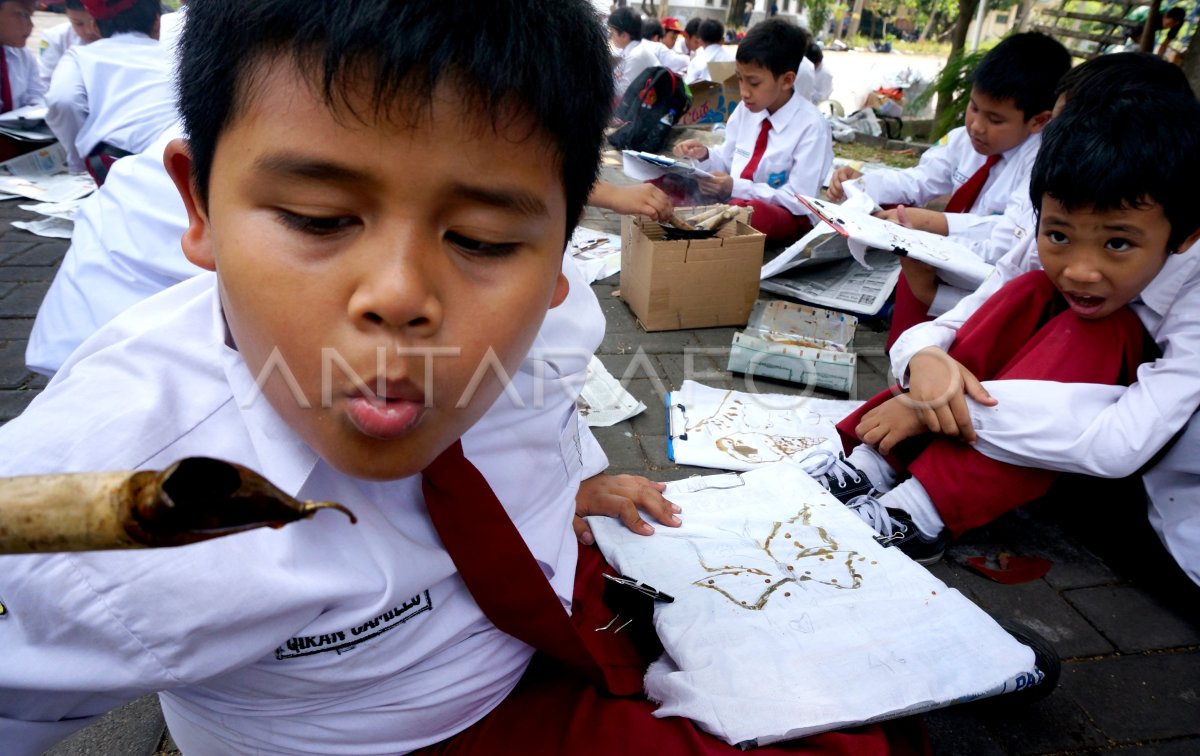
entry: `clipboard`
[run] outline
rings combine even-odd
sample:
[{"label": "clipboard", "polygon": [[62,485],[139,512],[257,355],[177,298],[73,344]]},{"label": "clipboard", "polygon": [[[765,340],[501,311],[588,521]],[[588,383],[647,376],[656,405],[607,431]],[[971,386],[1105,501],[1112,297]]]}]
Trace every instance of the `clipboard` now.
[{"label": "clipboard", "polygon": [[667,156],[632,150],[623,150],[623,169],[627,176],[640,180],[652,180],[668,173],[687,178],[711,178],[713,174],[695,166],[690,160],[680,160]]}]

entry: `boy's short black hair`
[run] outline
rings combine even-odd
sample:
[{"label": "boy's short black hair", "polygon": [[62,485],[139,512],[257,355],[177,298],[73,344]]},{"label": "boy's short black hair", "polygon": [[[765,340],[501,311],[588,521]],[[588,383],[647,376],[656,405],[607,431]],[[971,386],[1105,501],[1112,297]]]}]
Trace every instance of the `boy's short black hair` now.
[{"label": "boy's short black hair", "polygon": [[613,11],[608,18],[608,26],[619,32],[627,33],[633,41],[642,40],[642,22],[640,14],[628,7],[620,7]]},{"label": "boy's short black hair", "polygon": [[1186,19],[1186,10],[1181,6],[1174,6],[1165,12],[1164,17],[1175,20],[1181,23]]},{"label": "boy's short black hair", "polygon": [[82,0],[66,0],[65,5],[65,10],[85,10]]},{"label": "boy's short black hair", "polygon": [[796,73],[811,41],[811,36],[808,31],[781,18],[776,17],[762,21],[751,28],[739,45],[736,54],[737,62],[757,65],[769,70],[776,78],[790,71]]},{"label": "boy's short black hair", "polygon": [[648,17],[643,20],[641,32],[643,39],[652,39],[656,37],[662,37],[664,34],[664,30],[660,21],[655,18]]},{"label": "boy's short black hair", "polygon": [[457,95],[476,109],[484,123],[502,126],[518,114],[528,115],[557,150],[566,198],[568,237],[575,226],[598,172],[600,146],[614,96],[609,42],[588,0],[491,0],[486,3],[448,3],[438,0],[327,2],[320,0],[206,0],[191,5],[180,41],[177,81],[179,108],[190,143],[194,181],[202,202],[207,202],[212,163],[218,141],[243,110],[257,74],[273,66],[290,63],[311,75],[319,93],[330,106],[346,105],[345,79],[363,76],[375,104],[373,113],[354,114],[361,118],[406,116],[430,107],[438,84],[454,84]]},{"label": "boy's short black hair", "polygon": [[1147,90],[1192,95],[1192,90],[1181,68],[1155,55],[1145,52],[1123,52],[1099,56],[1075,67],[1062,76],[1056,89],[1056,96],[1065,95],[1072,104],[1086,105],[1088,101],[1105,101],[1122,94]]},{"label": "boy's short black hair", "polygon": [[153,31],[155,22],[161,16],[161,3],[157,0],[138,0],[133,6],[110,19],[104,20],[95,19],[97,29],[102,37],[107,38],[119,33],[135,32],[149,35]]},{"label": "boy's short black hair", "polygon": [[1149,91],[1129,91],[1106,101],[1068,107],[1046,127],[1032,173],[1029,192],[1034,207],[1039,213],[1044,194],[1053,197],[1069,210],[1086,207],[1102,210],[1144,206],[1149,201],[1160,205],[1171,227],[1167,250],[1178,251],[1179,245],[1200,227],[1200,209],[1193,197],[1194,178],[1200,173],[1200,102],[1189,95]]},{"label": "boy's short black hair", "polygon": [[714,19],[705,19],[699,23],[696,34],[704,44],[723,43],[725,30],[721,22]]},{"label": "boy's short black hair", "polygon": [[1056,99],[1055,88],[1059,80],[1071,67],[1071,55],[1061,43],[1046,35],[1034,31],[1010,35],[987,53],[976,68],[973,79],[973,88],[986,96],[999,100],[1012,100],[1016,108],[1022,111],[1026,121],[1043,112],[1052,110]]},{"label": "boy's short black hair", "polygon": [[697,36],[702,20],[698,17],[693,17],[687,21],[684,27],[684,34],[690,37]]},{"label": "boy's short black hair", "polygon": [[815,67],[819,67],[823,61],[823,49],[813,40],[808,46],[805,52],[805,56]]}]

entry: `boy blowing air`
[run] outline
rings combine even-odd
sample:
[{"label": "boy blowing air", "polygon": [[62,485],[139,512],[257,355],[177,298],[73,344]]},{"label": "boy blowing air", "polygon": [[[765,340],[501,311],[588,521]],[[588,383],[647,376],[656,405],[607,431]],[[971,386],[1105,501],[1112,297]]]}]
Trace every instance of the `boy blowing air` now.
[{"label": "boy blowing air", "polygon": [[[661,752],[733,752],[678,718],[654,719],[647,700],[604,695],[638,693],[647,656],[621,649],[631,636],[591,632],[613,615],[599,602],[597,557],[577,570],[571,522],[582,469],[573,399],[562,395],[525,411],[500,394],[532,380],[519,370],[549,309],[566,299],[562,253],[594,179],[613,86],[604,31],[583,0],[514,1],[480,4],[206,0],[191,7],[180,50],[180,110],[189,139],[169,144],[163,157],[189,216],[181,246],[190,261],[209,271],[134,306],[88,339],[23,415],[0,429],[0,475],[89,470],[160,469],[184,456],[212,456],[250,465],[293,496],[342,502],[359,522],[315,520],[276,531],[257,531],[172,550],[2,557],[0,636],[8,655],[0,674],[0,740],[7,754],[35,754],[123,701],[156,690],[175,741],[188,756],[245,753],[326,754],[401,753],[432,746],[444,753],[591,753],[625,753],[651,742]],[[814,738],[815,748],[886,751],[881,727]],[[589,649],[607,642],[622,653],[606,659]]]},{"label": "boy blowing air", "polygon": [[[866,478],[874,492],[856,497],[840,496],[878,530],[879,536],[919,561],[936,561],[948,540],[1045,494],[1059,473],[994,460],[955,438],[929,433],[929,414],[945,403],[945,368],[962,369],[972,395],[988,399],[976,380],[1015,381],[1013,391],[1040,391],[1038,382],[1129,385],[1151,341],[1130,304],[1155,282],[1171,255],[1187,250],[1200,236],[1200,215],[1188,198],[1187,184],[1200,166],[1200,139],[1194,129],[1200,106],[1190,94],[1151,91],[1123,94],[1099,107],[1068,108],[1048,126],[1033,171],[1029,193],[1038,213],[1037,249],[1041,268],[1015,278],[989,298],[960,327],[940,366],[936,354],[922,353],[910,363],[910,395],[884,391],[837,425],[852,453],[825,473],[832,490],[849,479]],[[1074,408],[1062,407],[1059,411],[1069,417]],[[1140,138],[1154,132],[1154,141]]]},{"label": "boy blowing air", "polygon": [[737,48],[736,61],[741,100],[730,117],[724,142],[714,153],[697,140],[686,140],[676,145],[675,154],[697,160],[700,167],[713,173],[714,178],[698,180],[700,191],[708,197],[752,208],[751,225],[772,240],[793,240],[809,227],[804,208],[795,195],[815,196],[833,161],[831,129],[812,103],[795,92],[796,73],[811,38],[807,31],[781,19],[769,19],[754,26]]},{"label": "boy blowing air", "polygon": [[[1014,192],[1027,190],[1029,173],[1040,142],[1040,133],[1051,118],[1057,81],[1070,67],[1070,55],[1062,45],[1046,35],[1032,32],[1013,35],[1003,40],[982,59],[975,72],[964,125],[949,132],[946,145],[926,151],[917,167],[901,170],[882,170],[864,175],[848,166],[835,171],[827,195],[836,201],[844,200],[843,182],[858,178],[869,195],[881,205],[905,205],[905,225],[952,237],[982,255],[992,247],[986,244]],[[903,273],[898,284],[888,343],[889,348],[904,330],[950,308],[965,292],[938,282],[932,267],[901,258]],[[952,195],[944,212],[923,209],[923,205],[942,195]],[[882,212],[881,216],[899,222],[899,209]]]}]

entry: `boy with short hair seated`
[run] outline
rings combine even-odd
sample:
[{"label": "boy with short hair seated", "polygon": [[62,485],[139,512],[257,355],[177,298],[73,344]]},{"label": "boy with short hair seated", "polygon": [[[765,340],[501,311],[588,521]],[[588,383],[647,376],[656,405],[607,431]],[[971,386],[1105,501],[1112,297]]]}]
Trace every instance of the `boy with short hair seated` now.
[{"label": "boy with short hair seated", "polygon": [[[856,178],[878,204],[914,206],[904,208],[906,225],[952,237],[984,256],[987,241],[1013,193],[1027,190],[1028,176],[1040,142],[1040,133],[1051,118],[1057,81],[1071,66],[1071,56],[1061,44],[1046,35],[1030,31],[1005,38],[982,59],[975,72],[964,125],[947,134],[947,144],[928,150],[914,169],[872,171],[866,175],[846,166],[835,171],[827,194],[837,202],[845,198],[841,183]],[[906,329],[948,310],[965,292],[939,282],[933,268],[901,258],[903,273],[898,284],[888,346]],[[952,195],[944,212],[925,209],[921,206],[942,195]],[[899,220],[898,209],[881,214],[890,220]]]},{"label": "boy with short hair seated", "polygon": [[101,38],[100,33],[93,19],[84,6],[82,0],[66,0],[65,11],[68,21],[43,32],[39,48],[39,75],[44,87],[48,87],[53,73],[65,52],[73,47],[89,44]]},{"label": "boy with short hair seated", "polygon": [[[38,57],[25,46],[33,28],[32,16],[34,5],[33,0],[0,0],[0,113],[27,106],[41,104],[46,87],[38,76]],[[22,142],[0,134],[0,162],[38,148],[36,143]]]},{"label": "boy with short hair seated", "polygon": [[[323,518],[173,549],[0,557],[1,639],[9,656],[0,671],[0,739],[6,754],[35,754],[124,701],[157,690],[173,737],[185,753],[401,753],[432,746],[439,753],[505,753],[517,742],[529,753],[628,753],[651,742],[660,753],[735,753],[679,718],[656,719],[640,690],[649,651],[626,646],[631,636],[591,632],[613,615],[600,601],[596,558],[576,575],[575,492],[585,473],[574,398],[551,389],[537,403],[515,404],[537,377],[520,371],[547,311],[568,296],[561,259],[597,170],[612,88],[608,45],[584,0],[499,0],[466,8],[433,0],[407,2],[296,0],[206,0],[191,6],[181,43],[180,107],[188,139],[168,145],[164,158],[189,216],[181,246],[192,263],[211,270],[144,301],[114,319],[81,347],[23,415],[0,429],[0,475],[159,468],[193,454],[248,464],[298,498],[342,502],[360,522]],[[887,748],[882,726],[816,736],[813,747],[850,753]],[[613,644],[614,659],[592,653],[590,643]]]},{"label": "boy with short hair seated", "polygon": [[101,184],[109,166],[121,156],[143,152],[178,118],[174,100],[171,57],[157,40],[161,5],[155,0],[84,0],[84,5],[93,16],[103,39],[67,51],[54,72],[46,96],[48,111],[45,120],[66,150],[69,168],[73,171],[89,170]]},{"label": "boy with short hair seated", "polygon": [[615,101],[619,101],[624,95],[627,89],[648,69],[660,65],[658,59],[651,48],[643,43],[641,16],[630,7],[620,7],[613,11],[608,18],[608,29],[613,46],[619,50],[614,70],[615,88]]},{"label": "boy with short hair seated", "polygon": [[[984,456],[960,439],[930,433],[928,414],[946,404],[941,371],[925,369],[920,360],[941,360],[949,368],[965,370],[966,392],[994,405],[977,381],[1014,382],[1014,390],[1038,391],[1038,382],[1129,385],[1152,343],[1130,304],[1159,276],[1170,256],[1187,250],[1200,236],[1200,213],[1189,199],[1188,187],[1200,165],[1200,136],[1193,127],[1200,115],[1200,104],[1189,95],[1152,92],[1124,95],[1103,107],[1103,118],[1091,108],[1068,109],[1048,126],[1033,171],[1029,193],[1039,211],[1037,247],[1042,268],[1017,277],[994,294],[962,325],[947,353],[921,352],[909,363],[911,395],[895,389],[882,392],[837,425],[851,455],[821,471],[829,487],[877,529],[882,541],[895,544],[919,562],[938,559],[948,540],[1046,494],[1059,472],[1013,465]],[[858,496],[846,484],[856,480],[874,491]],[[1140,138],[1154,132],[1154,141]]]},{"label": "boy with short hair seated", "polygon": [[692,23],[698,19],[693,19],[687,24],[688,46],[694,51],[685,74],[685,83],[690,84],[711,80],[708,64],[712,62],[731,62],[735,57],[723,47],[725,32],[723,24],[715,19],[704,19],[697,23],[695,33],[691,31]]},{"label": "boy with short hair seated", "polygon": [[698,140],[686,140],[676,145],[675,154],[697,160],[700,167],[713,173],[715,178],[698,180],[700,191],[708,197],[753,208],[751,225],[772,240],[794,240],[810,227],[806,213],[796,195],[815,196],[833,161],[831,128],[812,103],[794,91],[797,69],[811,38],[806,30],[776,17],[753,26],[738,48],[736,62],[742,99],[729,118],[724,144],[712,152]]}]

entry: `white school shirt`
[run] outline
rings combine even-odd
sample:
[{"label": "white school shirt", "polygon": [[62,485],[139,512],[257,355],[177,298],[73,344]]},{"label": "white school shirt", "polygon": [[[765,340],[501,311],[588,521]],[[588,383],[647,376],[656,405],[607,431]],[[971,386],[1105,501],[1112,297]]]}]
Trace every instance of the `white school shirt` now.
[{"label": "white school shirt", "polygon": [[812,97],[812,101],[816,104],[829,99],[833,89],[833,77],[828,67],[822,64],[821,66],[815,68],[815,77]]},{"label": "white school shirt", "polygon": [[708,63],[713,62],[731,62],[735,59],[733,54],[728,51],[719,43],[699,47],[693,54],[688,66],[685,76],[685,83],[692,84],[703,81],[712,81],[708,69]]},{"label": "white school shirt", "polygon": [[[783,207],[795,215],[803,215],[808,212],[795,195],[816,196],[832,165],[832,139],[830,126],[811,102],[795,94],[772,115],[768,116],[766,109],[753,114],[740,102],[727,122],[725,142],[698,165],[705,169],[725,172],[733,176],[732,197],[738,199],[761,200]],[[739,178],[750,160],[761,129],[762,120],[769,117],[772,124],[765,151],[751,179]]]},{"label": "white school shirt", "polygon": [[38,52],[39,74],[43,88],[48,87],[54,70],[66,51],[72,47],[84,45],[84,41],[75,31],[71,23],[67,22],[53,27],[43,32]]},{"label": "white school shirt", "polygon": [[642,40],[641,44],[654,54],[659,65],[667,68],[682,77],[686,72],[689,61],[688,57],[675,52],[659,42],[651,40]]},{"label": "white school shirt", "polygon": [[[1194,246],[1182,254],[1170,256],[1161,272],[1130,305],[1162,352],[1161,358],[1138,367],[1136,382],[1129,387],[1018,380],[983,382],[1000,404],[990,409],[967,399],[972,422],[980,437],[975,448],[986,456],[1014,464],[1113,478],[1126,477],[1140,469],[1184,427],[1185,431],[1165,456],[1142,476],[1149,503],[1149,520],[1170,553],[1193,580],[1200,583],[1200,423],[1195,414],[1200,406],[1200,248]],[[962,324],[1005,282],[1040,266],[1032,233],[998,263],[995,270],[979,289],[937,320],[913,327],[899,337],[890,353],[895,376],[906,385],[908,364],[917,351],[928,346],[949,347]]]},{"label": "white school shirt", "polygon": [[83,202],[76,215],[71,244],[39,308],[26,349],[26,363],[29,369],[48,377],[53,375],[87,337],[128,307],[172,285],[203,272],[185,258],[179,242],[188,222],[181,198],[163,164],[163,151],[170,140],[182,135],[182,127],[176,123],[146,151],[115,162],[104,184]]},{"label": "white school shirt", "polygon": [[140,33],[122,33],[68,51],[58,65],[46,96],[48,110],[46,121],[67,151],[69,169],[82,172],[85,158],[101,141],[135,154],[146,150],[178,117],[172,79],[172,59],[158,41]]},{"label": "white school shirt", "polygon": [[186,20],[187,6],[182,4],[177,11],[161,14],[160,20],[159,42],[168,50],[173,57],[176,53],[176,48]]},{"label": "white school shirt", "polygon": [[[338,500],[355,512],[358,525],[330,512],[277,530],[265,529],[176,549],[0,557],[0,594],[9,612],[0,622],[8,662],[0,670],[0,740],[9,754],[35,754],[120,702],[157,689],[174,739],[189,756],[241,753],[286,754],[400,753],[443,739],[476,722],[504,698],[522,674],[532,650],[489,624],[467,592],[424,511],[419,475],[389,483],[349,479],[320,460],[254,390],[254,378],[228,342],[213,275],[206,273],[148,299],[115,319],[80,349],[24,414],[0,429],[0,474],[161,468],[189,454],[211,456],[248,465],[299,499]],[[564,604],[569,607],[577,551],[571,525],[585,433],[573,404],[554,384],[569,378],[558,370],[586,370],[586,359],[571,356],[527,361],[512,383],[526,406],[517,408],[504,394],[463,440],[466,454],[486,476]],[[534,402],[537,372],[549,377],[543,402]]]},{"label": "white school shirt", "polygon": [[39,78],[38,57],[34,52],[24,46],[20,48],[3,46],[3,51],[7,64],[13,108],[42,104],[47,88]]},{"label": "white school shirt", "polygon": [[803,56],[797,70],[797,74],[793,88],[795,93],[805,99],[815,103],[814,96],[816,73],[815,65]]},{"label": "white school shirt", "polygon": [[622,98],[626,91],[641,74],[648,69],[660,65],[652,50],[644,45],[643,41],[632,41],[624,48],[620,50],[616,67],[614,69],[615,95],[618,101]]}]

